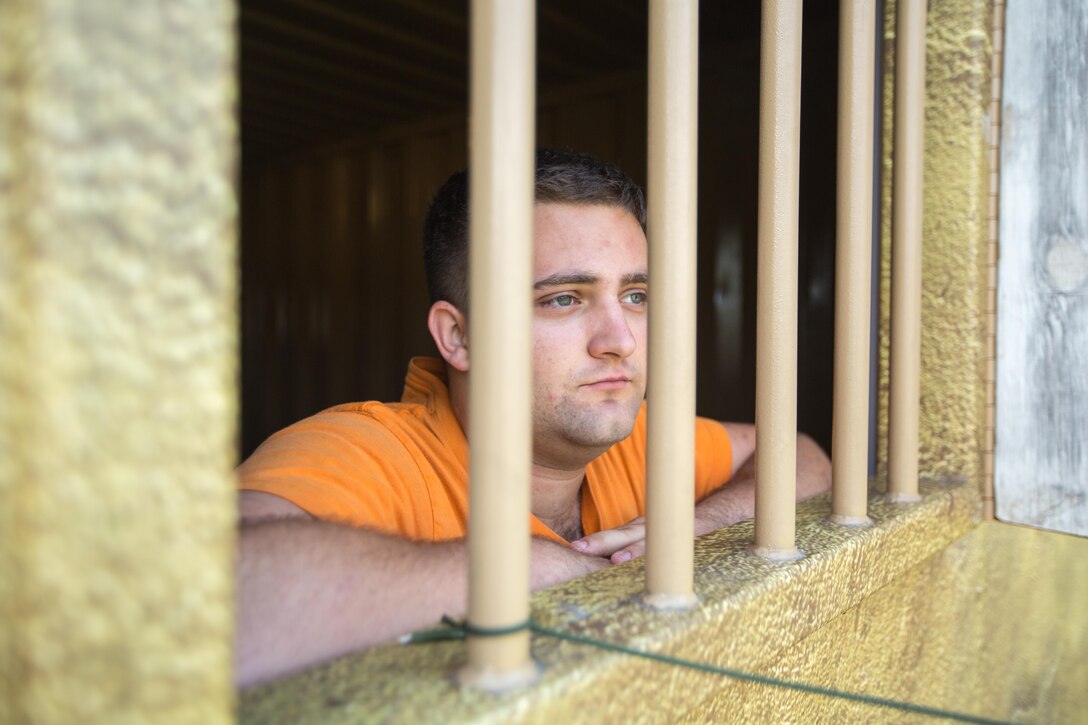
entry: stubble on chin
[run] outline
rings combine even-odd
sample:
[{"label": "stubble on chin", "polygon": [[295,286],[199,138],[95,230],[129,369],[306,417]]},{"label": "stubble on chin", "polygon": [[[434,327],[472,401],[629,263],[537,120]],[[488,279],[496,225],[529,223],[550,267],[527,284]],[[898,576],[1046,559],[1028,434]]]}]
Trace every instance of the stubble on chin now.
[{"label": "stubble on chin", "polygon": [[594,448],[603,450],[627,438],[631,433],[642,400],[623,400],[607,401],[589,406],[570,399],[550,410],[536,421],[534,434],[554,436],[569,444],[583,448]]}]

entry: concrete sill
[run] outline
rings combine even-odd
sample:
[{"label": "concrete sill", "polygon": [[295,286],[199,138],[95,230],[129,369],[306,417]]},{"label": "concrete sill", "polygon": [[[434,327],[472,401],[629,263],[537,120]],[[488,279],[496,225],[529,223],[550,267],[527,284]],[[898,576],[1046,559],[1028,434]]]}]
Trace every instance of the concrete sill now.
[{"label": "concrete sill", "polygon": [[[642,604],[643,564],[640,559],[539,593],[533,597],[533,617],[544,626],[752,673],[783,655],[796,643],[971,530],[978,522],[979,500],[975,485],[923,483],[921,503],[896,506],[874,496],[870,503],[871,528],[846,528],[827,523],[829,495],[798,504],[797,542],[807,557],[794,563],[773,564],[749,554],[753,522],[743,522],[697,540],[695,549],[696,591],[702,605],[692,611],[666,613],[650,610]],[[731,684],[728,679],[534,634],[533,653],[543,672],[538,683],[524,690],[498,695],[460,690],[449,679],[464,657],[462,642],[382,646],[240,694],[239,717],[244,722],[575,722],[675,721]]]}]

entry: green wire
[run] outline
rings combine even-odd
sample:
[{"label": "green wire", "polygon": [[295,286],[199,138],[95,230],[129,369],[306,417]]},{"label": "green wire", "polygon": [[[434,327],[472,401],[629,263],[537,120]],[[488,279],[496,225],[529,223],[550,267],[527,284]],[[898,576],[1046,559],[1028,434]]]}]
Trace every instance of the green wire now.
[{"label": "green wire", "polygon": [[419,643],[458,639],[462,639],[469,635],[486,637],[507,635],[527,629],[538,634],[610,651],[636,656],[663,663],[718,675],[835,698],[950,720],[988,725],[1013,725],[1008,722],[879,697],[848,692],[749,673],[704,663],[636,649],[624,645],[574,634],[541,626],[530,620],[513,626],[501,628],[479,628],[444,617],[442,622],[448,626],[413,633],[401,639],[402,643]]},{"label": "green wire", "polygon": [[403,636],[399,641],[403,644],[413,644],[438,641],[463,639],[467,636],[488,637],[502,636],[526,630],[534,630],[535,626],[531,619],[511,626],[496,628],[486,628],[473,626],[467,622],[458,622],[447,616],[443,616],[442,621],[444,626],[420,631]]}]

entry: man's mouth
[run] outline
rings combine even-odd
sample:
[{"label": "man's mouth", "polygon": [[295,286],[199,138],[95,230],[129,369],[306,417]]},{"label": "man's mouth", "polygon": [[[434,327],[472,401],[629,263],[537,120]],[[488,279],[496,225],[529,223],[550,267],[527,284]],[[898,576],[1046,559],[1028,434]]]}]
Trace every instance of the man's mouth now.
[{"label": "man's mouth", "polygon": [[594,390],[619,390],[624,388],[631,383],[631,378],[624,376],[611,376],[609,377],[600,379],[590,383],[584,384],[582,387]]}]

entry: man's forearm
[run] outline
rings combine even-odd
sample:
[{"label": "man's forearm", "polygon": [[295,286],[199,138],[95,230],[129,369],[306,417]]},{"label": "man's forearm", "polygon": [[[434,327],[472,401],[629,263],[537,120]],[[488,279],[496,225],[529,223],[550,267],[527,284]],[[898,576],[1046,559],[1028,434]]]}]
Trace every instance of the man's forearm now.
[{"label": "man's forearm", "polygon": [[708,496],[695,506],[694,535],[703,536],[725,526],[750,518],[754,515],[755,495],[755,483],[754,476],[743,476],[745,468],[741,468],[731,482]]},{"label": "man's forearm", "polygon": [[[753,516],[755,508],[755,455],[753,454],[737,471],[730,483],[714,492],[696,505],[695,535],[702,535]],[[800,501],[828,490],[831,484],[831,468],[829,459],[819,446],[807,435],[799,434],[797,444],[797,471],[796,498]]]},{"label": "man's forearm", "polygon": [[797,451],[797,500],[803,500],[829,490],[832,482],[832,472],[831,461],[821,447],[809,436],[802,434],[798,434]]},{"label": "man's forearm", "polygon": [[239,685],[245,686],[356,650],[436,622],[445,612],[458,617],[465,609],[464,545],[454,544],[423,544],[321,521],[290,519],[243,525],[240,532],[238,572],[236,674]]},{"label": "man's forearm", "polygon": [[[433,624],[445,614],[460,618],[465,613],[467,568],[464,542],[422,543],[316,520],[292,518],[242,525],[240,535],[237,592],[236,681],[243,687],[310,666]],[[605,560],[584,556],[548,541],[532,540],[532,585],[534,589],[564,581],[608,565]]]}]

